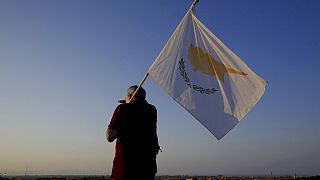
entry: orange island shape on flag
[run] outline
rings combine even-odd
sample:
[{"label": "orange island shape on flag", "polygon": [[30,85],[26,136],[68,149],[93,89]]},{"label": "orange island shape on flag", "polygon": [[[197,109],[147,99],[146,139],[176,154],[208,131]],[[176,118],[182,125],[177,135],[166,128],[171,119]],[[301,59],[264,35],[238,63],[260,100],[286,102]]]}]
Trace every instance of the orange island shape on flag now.
[{"label": "orange island shape on flag", "polygon": [[217,78],[222,82],[224,82],[224,76],[227,72],[245,76],[249,74],[242,72],[236,70],[232,68],[226,67],[223,63],[216,61],[211,54],[207,53],[202,49],[198,47],[195,47],[191,44],[189,47],[188,54],[188,58],[193,66],[195,71],[199,70],[203,73],[212,76],[217,75]]}]

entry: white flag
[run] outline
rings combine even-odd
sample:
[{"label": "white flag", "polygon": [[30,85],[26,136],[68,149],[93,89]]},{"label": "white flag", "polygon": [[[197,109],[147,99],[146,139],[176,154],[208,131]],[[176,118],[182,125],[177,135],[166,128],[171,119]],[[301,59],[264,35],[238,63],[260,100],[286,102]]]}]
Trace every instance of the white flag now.
[{"label": "white flag", "polygon": [[242,60],[227,47],[208,29],[197,19],[191,8],[184,17],[148,71],[152,77],[174,100],[182,106],[190,113],[218,139],[223,137],[246,115],[257,102],[264,93],[266,84],[266,81],[253,72]]}]

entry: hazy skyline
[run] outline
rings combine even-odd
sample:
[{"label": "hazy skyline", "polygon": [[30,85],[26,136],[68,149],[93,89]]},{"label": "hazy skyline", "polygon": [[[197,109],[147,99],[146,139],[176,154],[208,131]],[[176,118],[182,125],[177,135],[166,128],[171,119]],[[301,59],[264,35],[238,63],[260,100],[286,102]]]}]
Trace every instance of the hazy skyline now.
[{"label": "hazy skyline", "polygon": [[[91,1],[70,0],[62,1],[0,0],[0,7],[0,172],[16,173],[24,174],[27,166],[29,173],[53,172],[59,174],[72,174],[76,172],[95,172],[94,174],[110,174],[114,152],[114,144],[105,143],[105,130],[118,100],[124,98],[126,90],[130,85],[139,83],[191,4],[193,0],[132,1],[128,0],[106,1],[99,0]],[[197,17],[221,40],[247,63],[249,67],[269,82],[264,96],[247,116],[221,140],[217,140],[187,112],[170,98],[150,77],[143,86],[147,92],[147,100],[158,108],[158,132],[160,144],[163,150],[158,156],[158,174],[267,174],[271,171],[275,174],[299,174],[314,175],[320,173],[320,141],[319,96],[320,38],[320,2],[316,0],[273,0],[265,1],[245,0],[241,1],[231,0],[218,1],[214,0],[201,0],[196,9]]]}]

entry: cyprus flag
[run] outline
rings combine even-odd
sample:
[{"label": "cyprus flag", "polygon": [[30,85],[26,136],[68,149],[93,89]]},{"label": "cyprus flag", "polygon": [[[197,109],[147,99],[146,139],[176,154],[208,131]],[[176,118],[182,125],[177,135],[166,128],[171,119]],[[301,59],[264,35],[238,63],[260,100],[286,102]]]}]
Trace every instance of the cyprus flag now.
[{"label": "cyprus flag", "polygon": [[208,29],[197,19],[191,8],[184,17],[148,71],[152,77],[174,100],[182,106],[190,113],[218,139],[223,137],[246,115],[257,102],[264,93],[266,84],[266,81],[253,72],[242,60],[227,47]]}]

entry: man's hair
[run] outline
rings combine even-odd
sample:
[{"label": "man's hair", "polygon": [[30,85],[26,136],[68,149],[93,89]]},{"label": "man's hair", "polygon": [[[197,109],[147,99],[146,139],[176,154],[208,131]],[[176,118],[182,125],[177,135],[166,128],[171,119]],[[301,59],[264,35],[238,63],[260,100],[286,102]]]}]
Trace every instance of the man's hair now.
[{"label": "man's hair", "polygon": [[[141,87],[135,96],[134,99],[143,99],[143,101],[146,97],[146,93],[145,89],[144,89]],[[132,85],[134,86],[130,86],[127,91],[128,95],[132,96],[138,87],[137,85]]]}]

